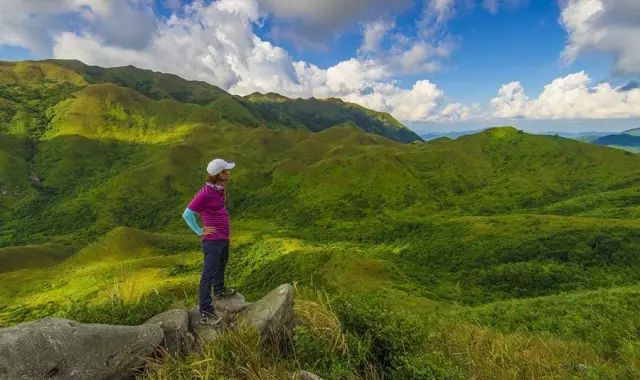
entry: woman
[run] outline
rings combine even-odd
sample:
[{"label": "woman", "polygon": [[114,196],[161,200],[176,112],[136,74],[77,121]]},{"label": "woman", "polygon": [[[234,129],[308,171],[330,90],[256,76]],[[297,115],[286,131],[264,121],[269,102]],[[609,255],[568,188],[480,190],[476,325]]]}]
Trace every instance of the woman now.
[{"label": "woman", "polygon": [[[213,299],[217,300],[234,294],[236,290],[224,287],[224,275],[229,253],[229,216],[225,205],[226,195],[224,185],[230,178],[230,171],[236,164],[217,158],[208,163],[207,170],[208,174],[206,182],[188,205],[182,215],[191,229],[202,238],[201,242],[204,253],[204,263],[199,288],[199,309],[201,316],[200,323],[215,325],[220,324],[221,318],[212,305],[211,289],[213,285]],[[198,212],[205,227],[199,226],[195,216]]]}]

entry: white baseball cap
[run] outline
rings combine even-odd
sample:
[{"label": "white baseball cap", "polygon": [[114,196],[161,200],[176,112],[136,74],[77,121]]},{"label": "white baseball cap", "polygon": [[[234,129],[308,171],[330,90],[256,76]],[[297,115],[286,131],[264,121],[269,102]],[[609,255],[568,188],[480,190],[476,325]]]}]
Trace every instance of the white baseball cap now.
[{"label": "white baseball cap", "polygon": [[226,170],[231,169],[235,167],[235,163],[231,161],[228,162],[222,159],[218,158],[216,158],[208,163],[207,168],[207,172],[211,175],[215,175],[226,169]]}]

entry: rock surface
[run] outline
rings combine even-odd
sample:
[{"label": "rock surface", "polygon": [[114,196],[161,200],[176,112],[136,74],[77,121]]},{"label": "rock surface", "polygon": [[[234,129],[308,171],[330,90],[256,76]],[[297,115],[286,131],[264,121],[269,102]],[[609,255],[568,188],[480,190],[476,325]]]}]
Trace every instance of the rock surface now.
[{"label": "rock surface", "polygon": [[323,380],[321,377],[311,372],[303,370],[299,370],[301,371],[296,372],[292,377],[293,380]]},{"label": "rock surface", "polygon": [[239,321],[255,327],[261,334],[263,343],[274,344],[284,352],[290,347],[294,321],[294,290],[291,285],[285,284],[276,288],[255,303],[246,303],[244,297],[238,293],[230,297],[216,301],[216,310],[222,315],[224,322],[217,327],[199,324],[200,318],[198,307],[188,310],[174,309],[158,314],[139,326],[128,326],[97,324],[85,324],[61,318],[47,318],[0,329],[0,379],[22,379],[43,378],[66,379],[116,379],[129,378],[145,364],[145,359],[157,353],[162,346],[171,354],[186,354],[195,349],[196,338],[205,343],[217,339],[225,330],[234,328]]},{"label": "rock surface", "polygon": [[144,363],[144,358],[150,356],[162,342],[164,335],[162,330],[157,324],[148,324],[137,326],[128,326],[93,324],[83,324],[71,320],[56,318],[46,318],[37,321],[24,323],[11,327],[0,329],[0,379],[37,378],[78,379],[113,379],[129,377],[136,368],[140,368]]},{"label": "rock surface", "polygon": [[277,344],[282,349],[286,349],[289,344],[294,324],[294,310],[293,306],[295,290],[290,284],[283,284],[273,290],[256,302],[249,305],[238,314],[238,319],[255,326],[262,336],[263,341]]},{"label": "rock surface", "polygon": [[224,328],[229,327],[234,327],[236,315],[248,305],[245,301],[244,295],[237,293],[232,296],[221,299],[214,302],[216,312],[220,313],[223,319],[224,323],[217,327],[199,324],[200,319],[199,306],[194,306],[188,311],[189,319],[189,327],[194,333],[194,334],[204,342],[216,340]]},{"label": "rock surface", "polygon": [[179,309],[172,309],[157,315],[149,319],[145,324],[156,324],[164,331],[164,339],[162,345],[170,354],[186,354],[193,350],[195,343],[194,335],[190,331],[189,321],[190,319],[188,314],[185,310]]},{"label": "rock surface", "polygon": [[218,312],[220,312],[225,320],[229,320],[235,317],[237,313],[244,309],[248,305],[245,300],[245,298],[241,293],[236,292],[233,296],[227,297],[214,301],[215,309]]}]

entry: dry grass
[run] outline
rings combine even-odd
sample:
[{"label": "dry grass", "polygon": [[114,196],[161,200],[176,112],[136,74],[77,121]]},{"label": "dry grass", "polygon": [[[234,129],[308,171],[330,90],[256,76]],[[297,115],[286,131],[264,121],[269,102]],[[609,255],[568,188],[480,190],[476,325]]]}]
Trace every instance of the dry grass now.
[{"label": "dry grass", "polygon": [[200,350],[192,353],[185,358],[177,356],[167,355],[163,358],[149,361],[146,371],[141,375],[142,379],[243,379],[249,380],[266,379],[283,379],[290,378],[291,368],[282,360],[261,345],[259,333],[252,327],[241,325],[234,332],[222,334],[219,339],[200,346]]},{"label": "dry grass", "polygon": [[448,329],[443,329],[437,334],[430,336],[429,344],[432,349],[436,347],[446,352],[446,356],[452,359],[467,375],[471,379],[585,379],[614,377],[612,364],[598,355],[592,347],[587,344],[553,338],[520,333],[502,333],[475,325],[458,325]]},{"label": "dry grass", "polygon": [[346,338],[343,332],[342,324],[332,309],[329,300],[328,295],[324,291],[301,288],[295,284],[296,292],[299,296],[295,304],[295,313],[302,321],[305,326],[316,336],[323,340],[332,355],[340,356],[348,354],[348,347]]}]

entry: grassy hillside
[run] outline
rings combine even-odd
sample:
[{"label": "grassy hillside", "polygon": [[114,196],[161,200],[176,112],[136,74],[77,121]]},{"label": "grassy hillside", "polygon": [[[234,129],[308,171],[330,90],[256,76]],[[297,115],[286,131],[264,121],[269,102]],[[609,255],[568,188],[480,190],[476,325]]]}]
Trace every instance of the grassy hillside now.
[{"label": "grassy hillside", "polygon": [[72,61],[0,63],[0,325],[5,326],[54,314],[85,321],[134,324],[172,306],[189,307],[195,303],[202,256],[198,242],[179,215],[203,182],[206,163],[215,156],[237,161],[228,188],[228,207],[232,217],[232,246],[227,281],[252,300],[285,281],[298,284],[297,317],[307,322],[295,331],[295,358],[278,358],[246,348],[255,343],[250,333],[212,348],[208,355],[168,362],[149,377],[193,378],[203,363],[221,360],[213,377],[239,377],[233,363],[217,355],[232,349],[257,372],[269,377],[306,367],[328,378],[634,378],[640,377],[640,326],[638,296],[640,252],[640,155],[555,136],[535,136],[510,127],[493,128],[458,138],[416,142],[392,117],[337,100],[289,99],[273,93],[236,97],[210,85],[131,67],[103,69]]},{"label": "grassy hillside", "polygon": [[111,68],[103,68],[85,65],[79,61],[69,60],[49,60],[45,61],[77,72],[89,83],[108,83],[128,88],[155,100],[170,99],[183,103],[193,103],[214,108],[227,119],[238,118],[245,125],[262,125],[272,128],[303,128],[313,131],[320,131],[341,124],[350,123],[367,132],[379,134],[400,141],[409,142],[421,138],[388,114],[373,111],[351,103],[346,103],[338,99],[319,100],[314,98],[308,99],[289,99],[277,94],[263,94],[255,93],[244,98],[230,95],[219,88],[201,81],[188,81],[171,74],[159,73],[130,66]]},{"label": "grassy hillside", "polygon": [[422,140],[419,136],[405,127],[387,113],[376,112],[352,103],[348,103],[336,98],[331,98],[324,100],[312,99],[290,99],[280,95],[271,93],[267,94],[255,93],[244,97],[250,102],[246,105],[258,118],[265,120],[268,126],[283,126],[293,128],[306,128],[316,132],[338,125],[353,125],[366,132],[374,133],[404,142]]}]

